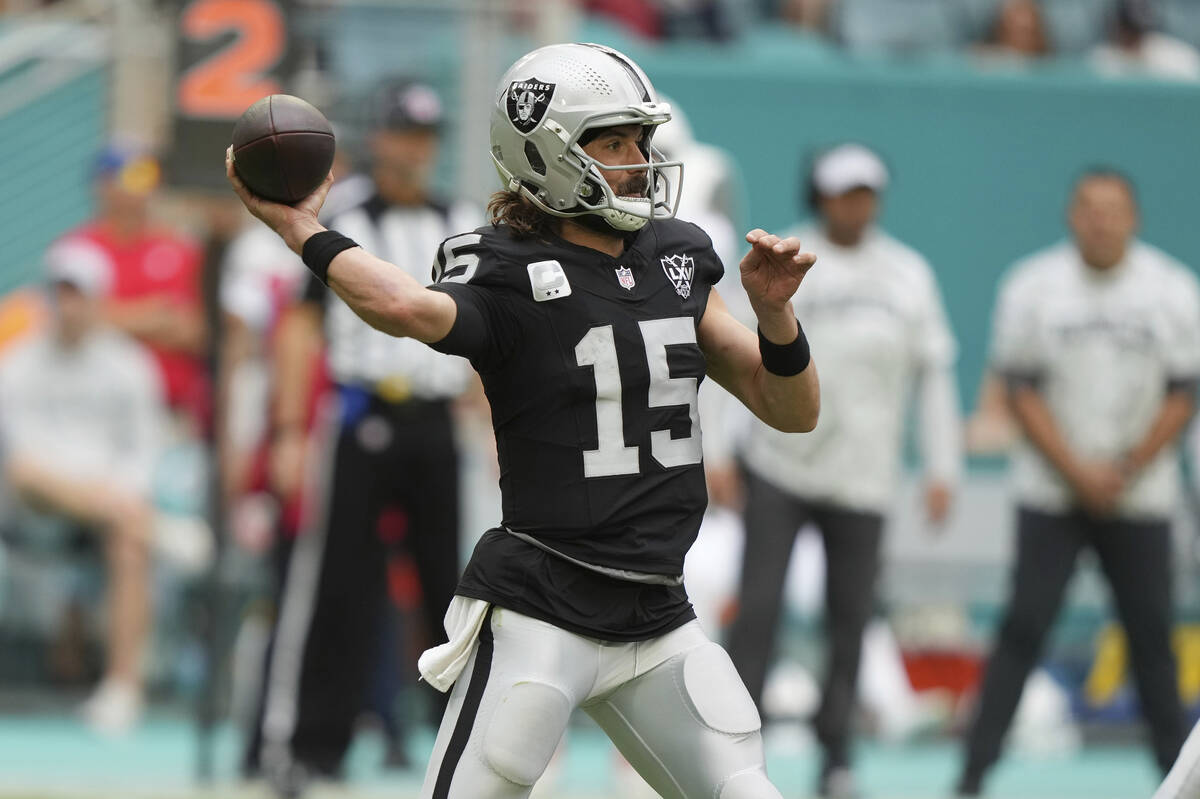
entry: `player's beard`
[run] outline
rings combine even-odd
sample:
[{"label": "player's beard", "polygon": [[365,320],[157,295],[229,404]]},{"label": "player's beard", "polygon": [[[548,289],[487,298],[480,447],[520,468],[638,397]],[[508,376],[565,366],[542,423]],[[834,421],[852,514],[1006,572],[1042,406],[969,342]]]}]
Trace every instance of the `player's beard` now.
[{"label": "player's beard", "polygon": [[616,193],[618,197],[640,199],[644,199],[648,197],[649,183],[647,175],[643,172],[628,178],[618,184]]}]

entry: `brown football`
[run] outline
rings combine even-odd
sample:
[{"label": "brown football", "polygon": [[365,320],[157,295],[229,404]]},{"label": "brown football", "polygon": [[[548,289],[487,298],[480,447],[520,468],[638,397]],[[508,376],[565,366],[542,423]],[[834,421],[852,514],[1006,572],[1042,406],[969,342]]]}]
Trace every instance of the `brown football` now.
[{"label": "brown football", "polygon": [[232,138],[234,168],[239,177],[252,192],[266,199],[291,204],[304,198],[320,185],[329,171],[334,158],[335,142],[332,127],[323,114],[308,102],[292,95],[276,94],[259,99],[244,112],[234,127]]}]

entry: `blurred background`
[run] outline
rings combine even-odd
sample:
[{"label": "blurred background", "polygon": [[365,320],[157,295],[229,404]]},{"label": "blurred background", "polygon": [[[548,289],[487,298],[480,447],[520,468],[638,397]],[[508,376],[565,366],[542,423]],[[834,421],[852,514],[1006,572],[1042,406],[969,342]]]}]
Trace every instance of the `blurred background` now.
[{"label": "blurred background", "polygon": [[[0,419],[6,464],[0,520],[0,798],[271,796],[271,786],[244,776],[243,749],[255,716],[280,577],[280,545],[304,525],[297,456],[279,452],[280,424],[308,424],[316,411],[282,423],[275,392],[282,360],[321,369],[320,345],[296,362],[292,306],[300,303],[305,271],[256,229],[226,186],[221,157],[240,112],[267,93],[296,93],[323,110],[337,129],[341,177],[372,172],[382,86],[418,84],[433,93],[430,127],[441,146],[426,155],[429,193],[481,208],[498,185],[488,154],[487,125],[497,78],[520,53],[552,41],[598,41],[630,54],[684,115],[658,138],[688,166],[684,194],[705,192],[695,211],[735,270],[741,232],[755,226],[780,231],[808,217],[807,172],[815,153],[848,140],[870,146],[889,168],[879,223],[930,261],[958,347],[957,381],[968,463],[947,519],[935,526],[926,518],[916,443],[905,444],[906,473],[888,516],[877,616],[887,629],[880,656],[864,666],[857,763],[863,796],[949,797],[959,765],[959,742],[1007,593],[1014,517],[1006,470],[1012,427],[987,398],[985,368],[998,279],[1017,258],[1067,237],[1066,210],[1074,178],[1097,163],[1121,169],[1137,186],[1142,236],[1194,269],[1200,262],[1195,196],[1200,185],[1200,0],[1076,0],[0,0],[0,243]],[[1148,797],[1159,779],[1144,741],[1124,640],[1094,562],[1085,556],[1018,715],[990,795],[1028,797]],[[380,686],[364,709],[340,779],[314,783],[311,795],[415,797],[433,739],[430,697],[416,686],[415,658],[429,640],[420,572],[404,545],[403,509],[377,521],[387,546],[387,626],[380,631]],[[792,555],[778,654],[764,693],[769,769],[787,795],[808,796],[819,764],[808,720],[816,706],[823,652],[820,539],[808,535]],[[1173,523],[1178,689],[1192,719],[1200,709],[1200,614],[1193,470],[1185,463],[1187,486]],[[716,504],[688,567],[693,598],[709,633],[720,638],[736,598],[741,535],[736,511]],[[537,795],[571,797],[647,795],[589,720],[578,720]],[[499,516],[493,446],[468,387],[456,401],[462,513],[460,558]],[[315,435],[304,442],[309,464],[333,457]],[[315,376],[304,385],[317,406],[324,384]],[[89,341],[65,356],[48,342]],[[705,427],[727,425],[715,410]]]}]

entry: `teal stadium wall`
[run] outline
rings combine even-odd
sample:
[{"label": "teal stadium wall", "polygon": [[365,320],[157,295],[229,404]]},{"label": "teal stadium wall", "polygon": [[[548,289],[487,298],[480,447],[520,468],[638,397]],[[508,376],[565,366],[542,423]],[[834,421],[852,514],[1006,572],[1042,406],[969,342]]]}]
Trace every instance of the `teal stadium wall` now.
[{"label": "teal stadium wall", "polygon": [[[87,218],[93,205],[87,182],[91,163],[106,137],[108,93],[108,72],[102,68],[83,73],[30,100],[0,113],[0,187],[0,238],[5,252],[0,267],[0,293],[39,278],[43,250],[58,235]],[[0,74],[0,96],[17,85],[25,74],[21,67]]]},{"label": "teal stadium wall", "polygon": [[1138,184],[1143,212],[1143,237],[1195,268],[1200,267],[1200,87],[1146,82],[1104,82],[1077,66],[1061,65],[1041,69],[980,72],[961,57],[949,57],[903,63],[854,60],[784,34],[764,33],[726,51],[690,46],[670,51],[646,49],[624,42],[661,89],[684,107],[701,139],[730,150],[744,174],[748,208],[744,224],[778,230],[801,216],[799,175],[808,152],[850,138],[878,148],[892,168],[894,181],[885,201],[884,227],[925,254],[938,274],[961,351],[959,377],[965,407],[972,407],[985,361],[994,293],[999,276],[1016,259],[1065,236],[1064,210],[1070,182],[1086,166],[1106,163],[1129,173]]}]

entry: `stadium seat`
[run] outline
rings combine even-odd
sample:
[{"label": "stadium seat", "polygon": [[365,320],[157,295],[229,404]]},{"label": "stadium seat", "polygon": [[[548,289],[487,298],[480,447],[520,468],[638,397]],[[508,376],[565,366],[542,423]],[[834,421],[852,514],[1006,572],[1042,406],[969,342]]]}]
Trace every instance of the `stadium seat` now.
[{"label": "stadium seat", "polygon": [[968,19],[959,3],[948,0],[844,0],[836,7],[832,24],[833,33],[850,51],[858,53],[884,52],[897,53],[945,50],[954,49],[965,43],[968,32]]}]

